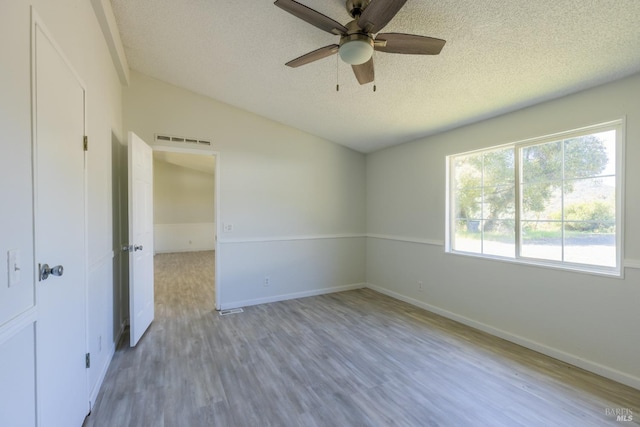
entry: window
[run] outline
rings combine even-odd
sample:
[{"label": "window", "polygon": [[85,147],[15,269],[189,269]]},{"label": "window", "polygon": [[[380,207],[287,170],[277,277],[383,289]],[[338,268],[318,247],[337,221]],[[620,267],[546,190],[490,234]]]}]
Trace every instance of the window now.
[{"label": "window", "polygon": [[482,256],[610,274],[621,274],[621,181],[620,172],[623,122],[621,120],[587,128],[483,150],[448,157],[448,180],[447,251]]}]

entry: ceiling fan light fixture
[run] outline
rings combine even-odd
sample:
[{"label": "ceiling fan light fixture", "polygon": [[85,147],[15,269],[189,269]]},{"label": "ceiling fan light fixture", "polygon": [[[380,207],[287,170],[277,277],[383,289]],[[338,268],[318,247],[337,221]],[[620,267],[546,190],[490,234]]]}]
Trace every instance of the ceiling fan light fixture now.
[{"label": "ceiling fan light fixture", "polygon": [[357,65],[365,63],[371,58],[374,49],[373,44],[373,40],[368,36],[361,34],[353,34],[346,37],[344,37],[340,45],[339,54],[342,60],[347,63],[353,65]]},{"label": "ceiling fan light fixture", "polygon": [[322,47],[289,61],[284,65],[295,68],[333,55],[338,51],[340,58],[346,63],[352,65],[352,70],[359,84],[363,85],[374,81],[374,61],[372,57],[374,50],[387,53],[422,55],[438,55],[445,44],[445,40],[418,35],[399,33],[379,33],[389,23],[404,5],[407,0],[345,0],[346,7],[353,20],[344,25],[321,13],[295,0],[275,0],[275,5],[298,18],[328,33],[335,35],[340,35],[340,43]]}]

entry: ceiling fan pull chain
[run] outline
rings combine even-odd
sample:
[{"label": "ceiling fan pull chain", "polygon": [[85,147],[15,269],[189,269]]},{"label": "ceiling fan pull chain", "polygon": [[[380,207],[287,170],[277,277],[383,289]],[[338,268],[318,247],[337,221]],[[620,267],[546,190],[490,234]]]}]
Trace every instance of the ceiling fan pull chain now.
[{"label": "ceiling fan pull chain", "polygon": [[[373,82],[373,92],[376,92],[377,87],[376,89],[375,79],[375,75],[374,73]],[[374,50],[372,57],[372,58],[376,56],[375,54],[376,54]]]},{"label": "ceiling fan pull chain", "polygon": [[336,92],[340,91],[339,90],[339,72],[338,55],[334,55],[336,56]]}]

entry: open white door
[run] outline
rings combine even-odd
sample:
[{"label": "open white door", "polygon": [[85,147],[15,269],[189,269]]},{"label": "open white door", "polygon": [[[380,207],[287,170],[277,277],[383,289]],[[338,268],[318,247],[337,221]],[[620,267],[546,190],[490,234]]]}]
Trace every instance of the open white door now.
[{"label": "open white door", "polygon": [[130,346],[135,346],[150,325],[154,318],[153,212],[153,183],[152,150],[145,142],[132,132],[128,133],[128,173],[129,261],[129,305],[130,327]]}]

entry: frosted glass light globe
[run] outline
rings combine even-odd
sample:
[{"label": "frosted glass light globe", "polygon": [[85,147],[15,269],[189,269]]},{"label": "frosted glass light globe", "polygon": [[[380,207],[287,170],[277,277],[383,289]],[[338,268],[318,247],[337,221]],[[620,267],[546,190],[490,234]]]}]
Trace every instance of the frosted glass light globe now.
[{"label": "frosted glass light globe", "polygon": [[357,40],[350,40],[342,44],[339,49],[339,54],[342,60],[347,63],[353,65],[358,65],[367,62],[371,57],[374,49],[371,43],[364,40],[355,39]]}]

